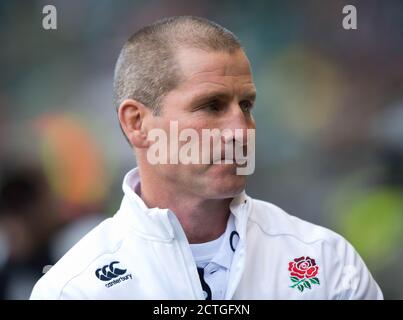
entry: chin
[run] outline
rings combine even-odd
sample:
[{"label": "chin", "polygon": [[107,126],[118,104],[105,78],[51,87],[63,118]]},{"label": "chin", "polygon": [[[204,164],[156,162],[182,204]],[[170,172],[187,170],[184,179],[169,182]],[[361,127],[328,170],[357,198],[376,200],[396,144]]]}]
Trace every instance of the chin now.
[{"label": "chin", "polygon": [[215,172],[216,174],[212,179],[211,187],[211,191],[213,191],[218,198],[229,198],[234,197],[241,193],[245,189],[246,183],[246,176],[236,175],[236,172],[225,172],[225,168],[223,172]]}]

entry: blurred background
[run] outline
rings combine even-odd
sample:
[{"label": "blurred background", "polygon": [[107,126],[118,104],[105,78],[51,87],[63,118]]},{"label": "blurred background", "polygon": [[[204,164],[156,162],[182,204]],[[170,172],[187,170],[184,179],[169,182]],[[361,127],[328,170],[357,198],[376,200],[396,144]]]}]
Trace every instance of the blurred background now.
[{"label": "blurred background", "polygon": [[[258,97],[254,114],[257,124],[256,170],[246,189],[250,195],[276,204],[291,214],[337,231],[353,244],[363,258],[388,299],[403,299],[403,155],[403,1],[354,0],[227,1],[88,0],[54,1],[0,1],[0,299],[27,299],[39,276],[87,232],[102,220],[114,214],[119,207],[122,196],[121,184],[124,174],[135,165],[135,159],[120,130],[112,101],[112,85],[114,64],[124,41],[139,28],[162,17],[189,14],[208,18],[221,24],[238,35],[252,64]],[[358,30],[344,30],[342,8],[349,3],[357,8]],[[44,30],[42,8],[49,3],[57,7],[57,30]]]}]

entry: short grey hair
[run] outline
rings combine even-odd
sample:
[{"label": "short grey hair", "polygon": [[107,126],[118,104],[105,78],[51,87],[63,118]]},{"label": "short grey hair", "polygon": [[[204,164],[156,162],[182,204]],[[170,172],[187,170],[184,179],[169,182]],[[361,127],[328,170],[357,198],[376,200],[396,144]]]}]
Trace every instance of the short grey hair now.
[{"label": "short grey hair", "polygon": [[175,53],[178,48],[196,48],[208,51],[222,51],[231,53],[241,48],[240,42],[234,34],[216,23],[203,18],[191,16],[177,16],[159,20],[150,25],[143,27],[131,36],[124,45],[117,60],[114,76],[114,103],[117,110],[124,99],[134,99],[152,109],[154,115],[160,114],[162,107],[161,103],[165,95],[179,84],[182,78],[178,63],[175,58]]}]

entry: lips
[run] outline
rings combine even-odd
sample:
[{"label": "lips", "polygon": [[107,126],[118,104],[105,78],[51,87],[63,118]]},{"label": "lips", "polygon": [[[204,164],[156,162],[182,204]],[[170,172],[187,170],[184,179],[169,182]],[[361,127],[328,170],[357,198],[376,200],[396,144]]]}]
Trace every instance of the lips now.
[{"label": "lips", "polygon": [[223,162],[226,160],[227,160],[229,165],[229,163],[235,163],[235,153],[233,150],[232,154],[226,157],[225,152],[225,150],[221,150],[221,155],[217,156],[218,157],[213,158],[212,163],[215,164],[228,164]]}]

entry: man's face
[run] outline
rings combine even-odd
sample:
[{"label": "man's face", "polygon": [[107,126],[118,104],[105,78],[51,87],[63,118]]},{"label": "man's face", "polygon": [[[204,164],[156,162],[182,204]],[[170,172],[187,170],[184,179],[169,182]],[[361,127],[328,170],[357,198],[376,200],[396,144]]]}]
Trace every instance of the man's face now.
[{"label": "man's face", "polygon": [[[223,52],[208,52],[197,49],[187,49],[180,49],[176,57],[180,64],[183,79],[177,88],[169,92],[163,100],[161,114],[152,118],[149,128],[162,128],[168,135],[168,144],[173,145],[169,139],[170,125],[173,121],[177,121],[179,132],[187,128],[194,129],[202,137],[202,129],[229,129],[233,132],[237,129],[242,129],[241,143],[246,149],[246,129],[255,129],[255,123],[250,110],[254,103],[255,89],[248,60],[241,49],[231,54]],[[167,187],[176,188],[179,193],[184,192],[206,199],[221,199],[234,197],[245,188],[246,176],[236,174],[237,164],[216,164],[211,157],[211,163],[185,164],[170,164],[168,155],[168,164],[154,165],[152,170],[157,170],[162,183],[168,183]],[[226,141],[222,140],[222,151],[226,143],[235,144],[231,138]],[[179,149],[187,142],[179,142],[178,149]],[[203,158],[200,142],[200,160]],[[213,141],[210,154],[213,158]]]}]

